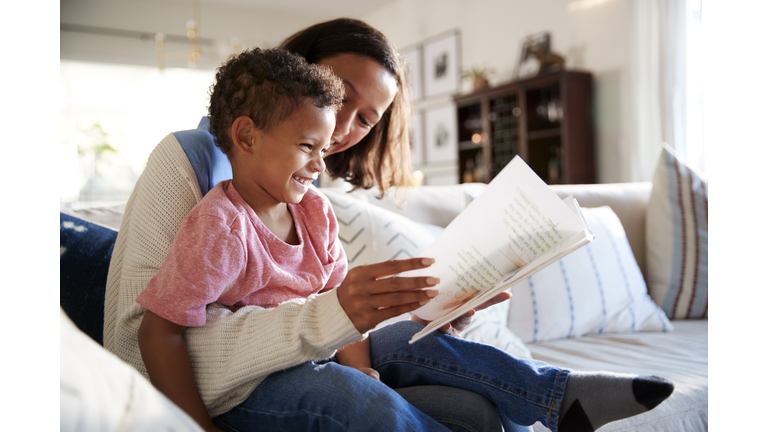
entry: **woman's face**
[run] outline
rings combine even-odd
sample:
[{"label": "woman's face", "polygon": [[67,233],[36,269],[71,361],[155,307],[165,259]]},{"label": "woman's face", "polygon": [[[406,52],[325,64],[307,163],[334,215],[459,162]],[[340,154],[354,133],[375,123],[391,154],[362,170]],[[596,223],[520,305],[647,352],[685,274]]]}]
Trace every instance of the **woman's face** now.
[{"label": "woman's face", "polygon": [[343,80],[346,94],[344,104],[337,114],[335,129],[332,136],[331,145],[325,156],[346,150],[356,144],[369,133],[371,129],[380,119],[393,100],[398,91],[398,87],[395,77],[384,68],[381,64],[369,57],[353,54],[343,53],[321,60],[319,64],[331,67],[334,73]]}]

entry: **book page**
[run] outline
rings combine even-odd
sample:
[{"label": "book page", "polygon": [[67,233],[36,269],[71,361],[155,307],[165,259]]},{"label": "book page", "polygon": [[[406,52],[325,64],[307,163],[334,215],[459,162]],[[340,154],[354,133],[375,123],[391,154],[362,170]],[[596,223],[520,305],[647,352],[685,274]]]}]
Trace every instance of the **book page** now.
[{"label": "book page", "polygon": [[401,276],[434,276],[440,278],[439,294],[428,303],[414,312],[424,320],[433,320],[440,317],[489,290],[515,270],[521,268],[584,230],[585,226],[580,216],[565,204],[520,158],[516,157],[500,172],[488,186],[443,232],[421,255],[435,258],[435,264],[429,268],[406,272]]},{"label": "book page", "polygon": [[456,306],[445,314],[432,321],[423,329],[414,335],[410,342],[412,343],[457,318],[466,312],[477,307],[494,296],[551,264],[589,242],[594,238],[592,231],[588,229],[577,234],[541,255],[525,266],[513,271],[505,276],[502,280],[481,294],[474,297],[465,303]]}]

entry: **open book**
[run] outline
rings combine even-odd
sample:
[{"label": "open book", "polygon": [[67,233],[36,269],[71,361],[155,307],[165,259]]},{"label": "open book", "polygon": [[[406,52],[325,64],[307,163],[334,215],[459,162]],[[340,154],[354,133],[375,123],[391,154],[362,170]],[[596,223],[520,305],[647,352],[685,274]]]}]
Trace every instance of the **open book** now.
[{"label": "open book", "polygon": [[428,303],[414,312],[418,317],[432,322],[411,338],[412,343],[486,301],[524,279],[593,240],[594,235],[582,215],[577,202],[572,196],[561,199],[517,156],[490,182],[486,189],[463,210],[421,255],[434,258],[437,262],[428,268],[405,272],[401,276],[432,276],[441,278],[436,288],[440,293]]}]

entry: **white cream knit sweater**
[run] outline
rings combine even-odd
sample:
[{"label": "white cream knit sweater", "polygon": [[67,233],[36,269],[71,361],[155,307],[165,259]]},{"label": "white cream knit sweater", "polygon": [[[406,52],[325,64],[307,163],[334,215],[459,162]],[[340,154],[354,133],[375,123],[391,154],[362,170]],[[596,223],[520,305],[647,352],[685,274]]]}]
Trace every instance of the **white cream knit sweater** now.
[{"label": "white cream knit sweater", "polygon": [[[220,415],[244,401],[267,375],[308,361],[329,358],[338,348],[362,338],[340,305],[335,289],[325,293],[311,296],[307,299],[287,302],[274,309],[265,309],[255,306],[244,307],[233,313],[228,309],[214,304],[208,307],[206,326],[197,328],[189,328],[184,334],[194,371],[197,387],[211,416]],[[194,171],[185,153],[173,134],[169,134],[154,149],[127,203],[110,265],[106,289],[104,335],[104,347],[147,376],[138,345],[137,334],[145,309],[134,301],[162,265],[184,218],[202,197]]]}]

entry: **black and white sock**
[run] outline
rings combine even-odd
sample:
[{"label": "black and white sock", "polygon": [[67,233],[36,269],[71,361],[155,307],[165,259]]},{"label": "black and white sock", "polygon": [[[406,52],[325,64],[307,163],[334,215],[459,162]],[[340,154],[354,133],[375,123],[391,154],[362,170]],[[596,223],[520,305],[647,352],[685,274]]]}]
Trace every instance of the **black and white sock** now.
[{"label": "black and white sock", "polygon": [[604,372],[572,372],[567,381],[558,421],[559,432],[591,432],[610,422],[629,417],[651,410],[670,396],[674,389],[673,383],[659,376],[642,376]]}]

